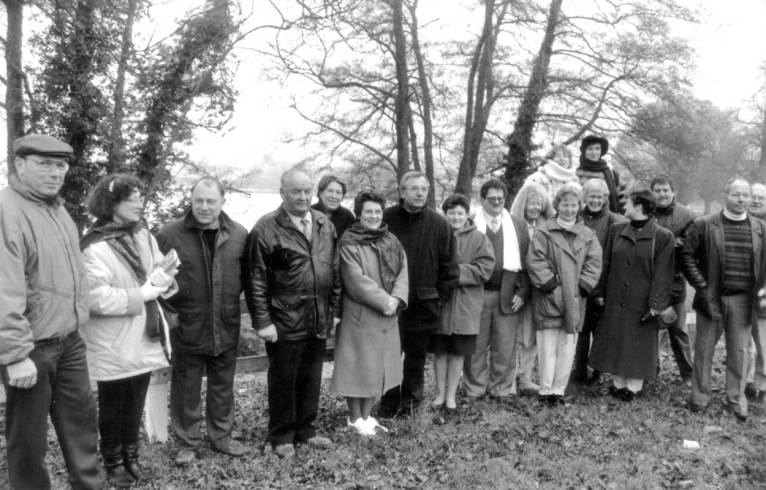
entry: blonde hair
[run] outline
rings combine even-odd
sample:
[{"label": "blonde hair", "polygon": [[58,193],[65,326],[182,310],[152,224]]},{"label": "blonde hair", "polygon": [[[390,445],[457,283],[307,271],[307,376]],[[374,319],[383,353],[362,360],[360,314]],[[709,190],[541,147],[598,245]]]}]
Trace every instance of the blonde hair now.
[{"label": "blonde hair", "polygon": [[527,182],[518,192],[511,205],[510,214],[525,220],[525,210],[530,197],[539,196],[542,201],[542,206],[541,215],[546,219],[551,218],[555,215],[555,211],[548,194],[545,190],[543,186],[535,182]]}]

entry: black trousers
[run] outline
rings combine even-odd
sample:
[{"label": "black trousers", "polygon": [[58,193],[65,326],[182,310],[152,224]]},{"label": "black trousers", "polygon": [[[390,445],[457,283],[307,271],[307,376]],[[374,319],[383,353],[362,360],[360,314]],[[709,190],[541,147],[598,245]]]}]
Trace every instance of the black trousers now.
[{"label": "black trousers", "polygon": [[37,342],[29,355],[37,369],[37,383],[27,390],[8,386],[7,370],[2,369],[3,380],[7,394],[6,419],[7,464],[11,489],[49,489],[51,485],[44,461],[48,447],[47,434],[47,416],[51,417],[67,467],[69,484],[75,489],[101,489],[104,485],[104,479],[97,453],[97,433],[96,402],[91,389],[86,360],[86,346],[76,330],[66,337]]},{"label": "black trousers", "polygon": [[145,400],[150,380],[151,372],[135,376],[111,381],[98,381],[98,388],[99,429],[101,448],[102,452],[137,444]]},{"label": "black trousers", "polygon": [[323,363],[326,345],[326,339],[311,338],[297,341],[279,341],[266,344],[269,361],[269,368],[267,377],[268,385],[269,415],[269,441],[274,446],[304,442],[316,435],[316,430],[313,424],[317,416]]},{"label": "black trousers", "polygon": [[192,447],[196,447],[202,444],[201,424],[202,420],[201,391],[202,376],[206,373],[207,379],[206,404],[206,431],[211,445],[220,449],[227,449],[233,428],[234,412],[234,399],[233,386],[236,369],[237,349],[233,348],[217,356],[187,353],[179,350],[173,350],[171,389],[171,427],[182,444]]},{"label": "black trousers", "polygon": [[400,329],[401,348],[404,354],[403,365],[403,375],[402,384],[389,390],[383,394],[380,404],[381,410],[385,412],[392,412],[400,408],[405,409],[419,405],[423,399],[424,385],[424,371],[428,348],[433,330],[404,330]]},{"label": "black trousers", "polygon": [[582,330],[578,337],[576,347],[574,363],[572,375],[572,381],[579,382],[583,382],[587,380],[588,376],[588,362],[592,339],[595,335],[596,328],[601,315],[603,313],[604,307],[595,304],[590,297],[587,301],[585,317]]}]

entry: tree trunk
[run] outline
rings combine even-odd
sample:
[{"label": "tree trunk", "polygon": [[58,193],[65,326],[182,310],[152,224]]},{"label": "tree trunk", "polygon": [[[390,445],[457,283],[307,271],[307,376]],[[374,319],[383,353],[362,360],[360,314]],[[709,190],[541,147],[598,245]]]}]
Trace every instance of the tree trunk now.
[{"label": "tree trunk", "polygon": [[393,31],[395,50],[395,60],[397,84],[397,90],[395,102],[395,117],[397,164],[397,182],[409,169],[409,123],[411,116],[411,111],[409,103],[409,78],[407,66],[407,49],[403,23],[403,0],[392,0],[391,4],[393,9]]},{"label": "tree trunk", "polygon": [[7,161],[8,175],[14,172],[13,167],[13,144],[16,138],[23,136],[25,132],[24,123],[23,79],[22,66],[23,14],[23,2],[19,0],[3,0],[6,9],[7,23],[5,55],[6,61],[6,94],[5,98],[7,141]]},{"label": "tree trunk", "polygon": [[122,35],[121,48],[113,99],[114,104],[107,159],[107,173],[117,172],[123,166],[125,159],[125,143],[122,134],[122,128],[124,116],[124,93],[126,72],[132,48],[132,34],[137,6],[137,0],[129,0],[127,14]]},{"label": "tree trunk", "polygon": [[485,0],[485,16],[482,34],[473,53],[467,87],[467,96],[466,117],[464,127],[463,152],[459,166],[455,192],[459,192],[468,196],[472,195],[472,183],[478,164],[479,154],[491,108],[494,102],[493,96],[494,88],[493,63],[496,44],[496,29],[503,20],[510,2],[505,2],[497,16],[494,16],[495,2],[491,0]]},{"label": "tree trunk", "polygon": [[[417,0],[410,6],[411,22],[411,33],[413,49],[417,65],[419,87],[421,91],[421,102],[423,122],[423,152],[426,177],[434,185],[433,133],[432,118],[431,110],[432,104],[431,94],[425,67],[424,57],[421,50],[418,34],[418,24],[416,12],[417,4]],[[432,208],[435,207],[435,188],[428,194],[427,205]]]},{"label": "tree trunk", "polygon": [[513,130],[508,138],[509,149],[506,159],[505,180],[511,195],[515,195],[515,193],[521,185],[528,171],[529,155],[532,149],[532,135],[538,116],[539,107],[548,86],[548,75],[553,45],[563,0],[551,0],[545,33],[536,58],[533,67],[527,87],[519,107],[517,118]]},{"label": "tree trunk", "polygon": [[760,132],[760,155],[758,169],[758,174],[755,180],[758,182],[766,182],[766,106],[761,112],[762,118]]}]

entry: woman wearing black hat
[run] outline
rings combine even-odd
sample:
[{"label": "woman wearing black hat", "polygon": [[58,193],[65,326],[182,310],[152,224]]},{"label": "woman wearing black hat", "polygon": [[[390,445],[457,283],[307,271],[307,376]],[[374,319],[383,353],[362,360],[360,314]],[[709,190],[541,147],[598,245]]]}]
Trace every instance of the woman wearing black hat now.
[{"label": "woman wearing black hat", "polygon": [[596,135],[588,135],[581,141],[580,150],[580,164],[577,169],[576,172],[581,184],[592,178],[600,178],[606,181],[609,191],[609,207],[612,212],[620,213],[621,209],[618,197],[619,177],[617,173],[611,169],[603,159],[603,156],[608,152],[609,144],[607,139]]}]

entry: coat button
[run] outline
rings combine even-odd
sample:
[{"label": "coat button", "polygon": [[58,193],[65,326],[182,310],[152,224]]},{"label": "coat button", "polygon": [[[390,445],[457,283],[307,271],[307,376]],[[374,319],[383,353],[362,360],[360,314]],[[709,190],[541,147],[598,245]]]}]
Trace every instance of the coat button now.
[{"label": "coat button", "polygon": [[626,280],[624,283],[624,287],[625,285],[626,287],[630,285],[629,284]]},{"label": "coat button", "polygon": [[620,303],[621,308],[622,307],[625,307],[625,303],[623,302],[624,303]]}]

